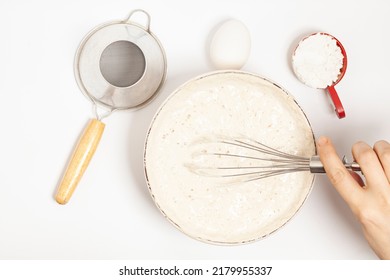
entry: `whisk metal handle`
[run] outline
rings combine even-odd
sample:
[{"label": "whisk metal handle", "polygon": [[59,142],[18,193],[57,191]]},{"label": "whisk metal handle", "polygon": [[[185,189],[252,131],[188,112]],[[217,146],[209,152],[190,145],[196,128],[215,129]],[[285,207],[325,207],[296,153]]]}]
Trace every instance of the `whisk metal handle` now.
[{"label": "whisk metal handle", "polygon": [[309,168],[310,166],[310,172],[313,173],[325,173],[325,170],[323,165],[321,161],[320,160],[319,156],[312,156],[310,159]]},{"label": "whisk metal handle", "polygon": [[[325,170],[323,165],[321,161],[320,160],[319,156],[311,156],[309,166],[311,174],[312,173],[325,173]],[[361,169],[358,163],[354,162],[348,162],[345,156],[344,156],[342,160],[343,163],[347,170],[360,172],[362,170]]]},{"label": "whisk metal handle", "polygon": [[342,160],[342,161],[344,165],[348,170],[357,172],[361,172],[361,169],[359,164],[355,162],[348,162],[346,157],[344,156]]}]

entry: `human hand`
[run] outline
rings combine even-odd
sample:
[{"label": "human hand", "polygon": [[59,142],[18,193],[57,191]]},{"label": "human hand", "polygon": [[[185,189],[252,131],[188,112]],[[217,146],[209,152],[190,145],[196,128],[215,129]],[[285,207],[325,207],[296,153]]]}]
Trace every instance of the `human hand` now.
[{"label": "human hand", "polygon": [[373,148],[363,142],[359,142],[353,145],[352,150],[353,157],[360,166],[365,178],[365,183],[359,175],[346,169],[336,152],[334,147],[330,139],[325,137],[320,137],[317,142],[318,153],[323,164],[328,177],[335,188],[349,206],[356,217],[361,224],[366,239],[371,247],[380,259],[390,259],[390,153],[390,144],[385,141],[376,142]]}]

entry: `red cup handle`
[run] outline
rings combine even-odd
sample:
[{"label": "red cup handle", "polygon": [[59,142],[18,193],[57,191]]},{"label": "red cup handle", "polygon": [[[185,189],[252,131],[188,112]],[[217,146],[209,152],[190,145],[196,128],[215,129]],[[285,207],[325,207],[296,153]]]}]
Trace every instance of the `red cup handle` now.
[{"label": "red cup handle", "polygon": [[339,119],[344,118],[345,116],[345,112],[342,104],[334,87],[335,86],[328,86],[327,89],[329,93],[333,103],[335,107],[335,111]]}]

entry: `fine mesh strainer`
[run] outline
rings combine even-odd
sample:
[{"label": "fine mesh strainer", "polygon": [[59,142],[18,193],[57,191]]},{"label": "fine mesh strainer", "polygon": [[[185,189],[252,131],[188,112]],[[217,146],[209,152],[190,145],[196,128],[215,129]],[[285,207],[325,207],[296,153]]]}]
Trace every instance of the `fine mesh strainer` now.
[{"label": "fine mesh strainer", "polygon": [[[88,34],[81,43],[76,54],[74,68],[77,82],[82,92],[93,104],[96,117],[90,120],[76,147],[57,190],[56,201],[61,204],[67,204],[88,165],[95,151],[103,133],[105,125],[101,120],[117,110],[139,109],[153,99],[165,79],[166,71],[166,59],[164,51],[158,40],[150,31],[150,15],[142,10],[133,10],[125,21],[113,22],[97,27]],[[145,25],[140,25],[130,20],[135,13],[143,14],[146,19]],[[98,106],[102,110],[98,112]]]}]

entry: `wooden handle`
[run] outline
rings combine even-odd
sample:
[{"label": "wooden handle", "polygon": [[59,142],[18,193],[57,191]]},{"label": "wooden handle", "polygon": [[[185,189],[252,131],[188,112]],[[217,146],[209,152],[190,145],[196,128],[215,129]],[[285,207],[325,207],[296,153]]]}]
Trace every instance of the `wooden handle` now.
[{"label": "wooden handle", "polygon": [[100,140],[104,130],[105,124],[100,121],[96,119],[92,119],[89,123],[79,141],[74,151],[64,175],[59,185],[55,199],[60,204],[66,204],[70,199],[74,191],[86,169],[91,159],[95,152]]}]

